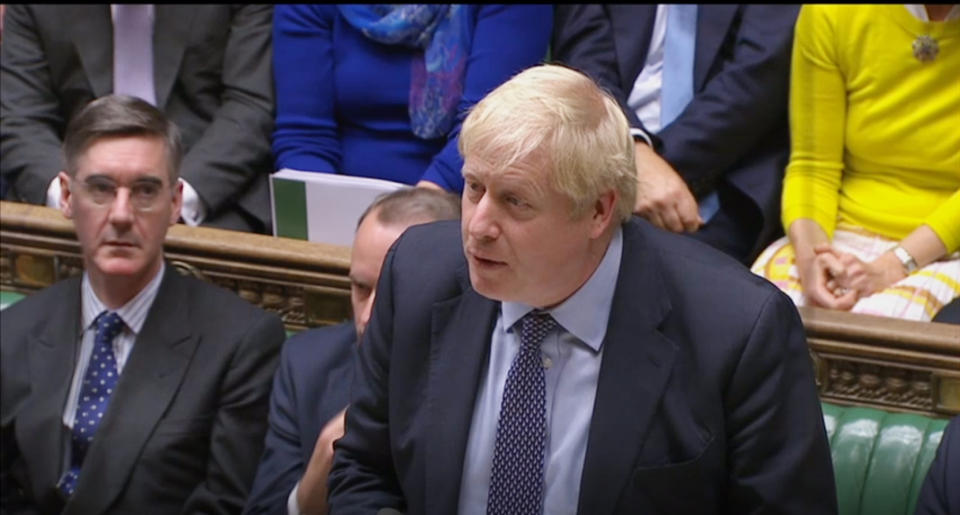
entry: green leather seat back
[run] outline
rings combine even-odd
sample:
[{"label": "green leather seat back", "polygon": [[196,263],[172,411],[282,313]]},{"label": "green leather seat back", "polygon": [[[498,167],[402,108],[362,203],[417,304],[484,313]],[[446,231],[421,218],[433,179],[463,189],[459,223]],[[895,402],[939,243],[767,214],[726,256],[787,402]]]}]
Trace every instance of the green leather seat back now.
[{"label": "green leather seat back", "polygon": [[917,415],[894,413],[863,407],[844,407],[822,402],[825,426],[830,443],[836,483],[840,515],[913,515],[919,492],[948,421]]},{"label": "green leather seat back", "polygon": [[24,297],[23,294],[11,291],[0,290],[0,310],[3,310]]}]

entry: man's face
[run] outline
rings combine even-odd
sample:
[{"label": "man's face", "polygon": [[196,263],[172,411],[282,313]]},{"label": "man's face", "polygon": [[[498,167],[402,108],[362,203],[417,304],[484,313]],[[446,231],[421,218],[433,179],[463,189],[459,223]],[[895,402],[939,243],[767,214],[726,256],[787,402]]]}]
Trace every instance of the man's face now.
[{"label": "man's face", "polygon": [[536,157],[531,156],[502,172],[494,173],[484,161],[476,156],[466,156],[464,167],[465,187],[462,198],[462,237],[472,286],[479,293],[494,300],[522,302],[537,307],[550,307],[563,301],[573,293],[589,278],[598,262],[595,255],[598,246],[593,243],[608,225],[603,222],[602,210],[592,209],[577,219],[571,218],[572,202],[549,184],[547,167]]},{"label": "man's face", "polygon": [[122,277],[146,282],[158,271],[162,261],[163,243],[168,227],[178,220],[182,201],[182,185],[171,185],[167,155],[163,141],[158,138],[142,136],[118,136],[97,139],[77,161],[75,177],[61,172],[61,210],[67,218],[73,219],[83,253],[86,270],[94,281]]},{"label": "man's face", "polygon": [[384,225],[378,219],[378,213],[376,209],[365,216],[356,233],[351,253],[350,277],[351,283],[351,300],[358,340],[361,339],[370,317],[381,267],[390,247],[406,228],[406,225]]}]

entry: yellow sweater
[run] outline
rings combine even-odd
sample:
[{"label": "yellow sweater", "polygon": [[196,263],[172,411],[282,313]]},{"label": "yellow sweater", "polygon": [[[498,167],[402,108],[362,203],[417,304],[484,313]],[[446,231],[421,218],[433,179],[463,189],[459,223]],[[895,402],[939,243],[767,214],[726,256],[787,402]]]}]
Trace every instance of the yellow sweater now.
[{"label": "yellow sweater", "polygon": [[[922,23],[902,5],[806,5],[802,6],[796,28],[793,52],[790,101],[791,155],[784,182],[781,216],[785,229],[797,218],[813,218],[831,237],[837,222],[852,224],[899,241],[923,223],[930,226],[951,252],[960,247],[960,20]],[[929,33],[939,44],[939,53],[933,61],[921,62],[913,56],[912,44],[917,36]]]}]

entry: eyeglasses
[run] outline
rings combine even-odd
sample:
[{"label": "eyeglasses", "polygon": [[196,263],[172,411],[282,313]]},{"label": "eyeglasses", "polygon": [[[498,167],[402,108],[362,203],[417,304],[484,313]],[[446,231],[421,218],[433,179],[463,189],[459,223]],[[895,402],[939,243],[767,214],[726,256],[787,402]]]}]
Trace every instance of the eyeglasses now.
[{"label": "eyeglasses", "polygon": [[[129,201],[134,210],[141,212],[148,212],[154,210],[163,203],[161,195],[165,188],[162,181],[152,178],[148,179],[139,179],[129,186]],[[92,177],[82,182],[76,181],[71,184],[79,184],[87,197],[94,204],[101,207],[111,206],[116,199],[119,186],[112,180],[101,177]]]}]

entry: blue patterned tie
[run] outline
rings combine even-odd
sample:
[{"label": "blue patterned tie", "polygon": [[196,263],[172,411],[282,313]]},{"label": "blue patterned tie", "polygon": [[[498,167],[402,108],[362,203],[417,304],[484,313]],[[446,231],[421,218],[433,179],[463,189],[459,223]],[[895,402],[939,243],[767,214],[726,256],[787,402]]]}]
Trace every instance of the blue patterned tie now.
[{"label": "blue patterned tie", "polygon": [[111,343],[125,326],[118,313],[105,311],[95,319],[96,329],[94,346],[81,387],[73,426],[71,442],[71,461],[70,468],[61,479],[58,486],[68,497],[73,494],[84,458],[98,428],[118,380],[116,361]]},{"label": "blue patterned tie", "polygon": [[505,385],[498,424],[487,508],[487,515],[529,515],[542,513],[544,478],[543,469],[546,439],[545,376],[542,364],[540,345],[545,335],[557,325],[549,314],[531,313],[520,319],[520,349],[509,370]]}]

